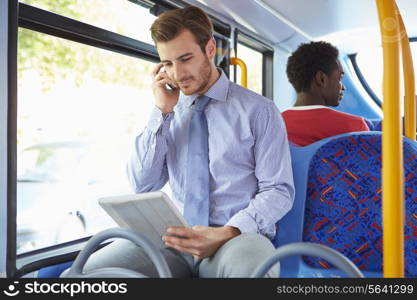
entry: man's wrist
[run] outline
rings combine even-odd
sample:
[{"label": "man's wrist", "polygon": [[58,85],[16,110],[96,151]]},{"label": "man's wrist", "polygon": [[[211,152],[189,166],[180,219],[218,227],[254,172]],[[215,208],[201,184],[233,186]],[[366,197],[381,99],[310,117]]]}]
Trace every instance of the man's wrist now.
[{"label": "man's wrist", "polygon": [[161,106],[156,105],[162,113],[164,116],[168,114],[173,112],[173,107],[169,108],[163,107],[159,107]]},{"label": "man's wrist", "polygon": [[238,228],[231,226],[223,226],[224,231],[225,235],[225,239],[228,240],[229,240],[241,234],[241,232]]}]

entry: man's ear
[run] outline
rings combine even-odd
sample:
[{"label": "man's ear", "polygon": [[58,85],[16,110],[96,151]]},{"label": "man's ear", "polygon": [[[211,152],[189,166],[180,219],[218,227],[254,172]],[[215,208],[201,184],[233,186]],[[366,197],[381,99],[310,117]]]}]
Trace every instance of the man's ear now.
[{"label": "man's ear", "polygon": [[206,52],[207,55],[209,59],[215,58],[214,57],[216,53],[216,42],[214,38],[211,38],[207,43],[205,48]]},{"label": "man's ear", "polygon": [[322,88],[326,86],[328,82],[328,78],[326,74],[324,72],[320,71],[319,71],[315,74],[314,78],[315,82],[318,87]]}]

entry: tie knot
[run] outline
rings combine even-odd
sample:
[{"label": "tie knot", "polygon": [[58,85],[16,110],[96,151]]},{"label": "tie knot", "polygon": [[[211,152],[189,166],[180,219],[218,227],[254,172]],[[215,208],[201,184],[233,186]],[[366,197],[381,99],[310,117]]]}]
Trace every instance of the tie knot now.
[{"label": "tie knot", "polygon": [[210,98],[204,95],[200,96],[196,99],[194,104],[193,107],[194,110],[197,111],[201,112],[205,109],[209,102]]}]

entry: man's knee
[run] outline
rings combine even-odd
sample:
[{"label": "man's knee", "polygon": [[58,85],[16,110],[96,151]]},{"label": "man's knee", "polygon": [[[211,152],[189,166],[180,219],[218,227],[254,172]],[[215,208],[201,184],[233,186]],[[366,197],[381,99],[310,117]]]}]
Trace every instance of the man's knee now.
[{"label": "man's knee", "polygon": [[252,258],[258,259],[262,258],[266,255],[270,255],[274,251],[274,247],[268,238],[262,235],[250,233],[245,233],[247,234],[242,234],[233,239],[229,241],[222,247],[225,254],[229,259],[239,259]]},{"label": "man's knee", "polygon": [[[200,266],[200,271],[199,273],[201,277],[250,277],[258,266],[268,257],[272,255],[275,249],[270,240],[263,236],[258,234],[249,233],[247,234],[242,234],[227,242],[218,250],[214,256],[208,259],[204,260]],[[268,276],[277,277],[279,272],[279,264],[276,264],[268,274]]]}]

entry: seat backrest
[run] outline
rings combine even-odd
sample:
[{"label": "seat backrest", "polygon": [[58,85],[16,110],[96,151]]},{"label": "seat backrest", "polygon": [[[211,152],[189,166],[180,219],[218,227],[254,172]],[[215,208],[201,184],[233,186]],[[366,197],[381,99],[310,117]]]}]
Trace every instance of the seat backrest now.
[{"label": "seat backrest", "polygon": [[[279,223],[276,245],[302,240],[327,245],[347,256],[362,270],[382,274],[382,236],[381,213],[381,133],[370,132],[345,134],[327,139],[306,147],[292,147],[293,169],[296,188],[296,202],[294,208],[293,215]],[[406,225],[405,230],[405,250],[406,276],[417,275],[417,144],[409,139],[404,138],[405,196]],[[304,257],[302,262],[312,269],[327,268],[332,268],[327,262],[314,258]],[[293,260],[289,265],[292,272],[296,271],[301,261]],[[286,232],[290,226],[292,236],[289,241]],[[298,224],[294,224],[294,218],[299,218]],[[280,270],[284,270],[286,265],[282,265]]]},{"label": "seat backrest", "polygon": [[366,118],[364,119],[366,123],[367,124],[370,131],[382,131],[382,120],[380,119],[366,119]]}]

